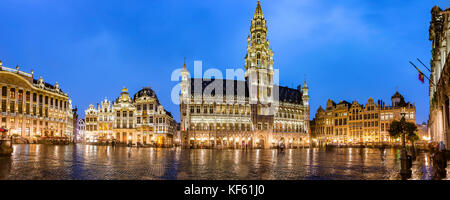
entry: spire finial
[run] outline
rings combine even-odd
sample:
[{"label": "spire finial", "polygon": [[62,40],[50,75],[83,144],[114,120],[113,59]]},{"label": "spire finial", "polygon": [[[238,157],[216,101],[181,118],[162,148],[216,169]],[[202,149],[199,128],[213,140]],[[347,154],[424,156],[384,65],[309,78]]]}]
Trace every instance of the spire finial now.
[{"label": "spire finial", "polygon": [[304,74],[304,88],[307,88],[307,85],[306,74]]},{"label": "spire finial", "polygon": [[258,16],[262,16],[263,18],[263,14],[260,2],[260,0],[257,1],[257,6],[255,12],[254,18],[256,18]]},{"label": "spire finial", "polygon": [[184,62],[183,69],[186,69],[186,57],[184,57]]}]

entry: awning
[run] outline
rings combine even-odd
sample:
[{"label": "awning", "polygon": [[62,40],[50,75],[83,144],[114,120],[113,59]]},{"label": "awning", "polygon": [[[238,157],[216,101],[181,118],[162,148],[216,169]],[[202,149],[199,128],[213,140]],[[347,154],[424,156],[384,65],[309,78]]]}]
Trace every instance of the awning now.
[{"label": "awning", "polygon": [[0,128],[0,132],[8,132],[8,130],[3,128]]}]

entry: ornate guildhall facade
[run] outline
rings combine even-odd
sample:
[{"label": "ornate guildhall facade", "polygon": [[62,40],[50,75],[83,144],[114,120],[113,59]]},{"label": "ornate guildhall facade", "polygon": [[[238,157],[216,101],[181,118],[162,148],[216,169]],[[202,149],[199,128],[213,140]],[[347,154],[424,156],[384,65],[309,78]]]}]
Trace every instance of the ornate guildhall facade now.
[{"label": "ornate guildhall facade", "polygon": [[259,1],[251,23],[250,34],[248,38],[247,54],[245,58],[245,81],[233,80],[212,79],[190,78],[190,74],[185,64],[182,70],[180,105],[181,121],[180,126],[182,146],[194,148],[269,148],[284,145],[289,148],[305,146],[309,144],[308,132],[309,128],[309,103],[308,88],[305,82],[303,87],[299,86],[295,89],[276,85],[273,80],[274,73],[273,64],[273,53],[269,46],[267,38],[267,26]]},{"label": "ornate guildhall facade", "polygon": [[150,87],[145,87],[136,93],[133,98],[128,94],[128,89],[124,88],[118,98],[112,103],[106,99],[95,107],[91,104],[85,112],[85,126],[84,137],[87,142],[105,142],[114,140],[121,143],[146,145],[148,144],[160,146],[171,146],[173,143],[173,137],[176,132],[176,124],[170,112],[166,111],[159,101],[154,91]]},{"label": "ornate guildhall facade", "polygon": [[38,138],[57,137],[65,137],[69,138],[73,137],[73,133],[74,115],[72,111],[72,106],[67,93],[62,91],[58,83],[54,85],[44,82],[44,78],[34,79],[33,71],[30,73],[20,71],[18,66],[14,69],[3,66],[0,60],[0,127],[8,129],[8,135],[13,135],[28,142],[36,141]]},{"label": "ornate guildhall facade", "polygon": [[370,97],[365,105],[359,104],[356,100],[351,103],[345,101],[341,101],[337,104],[331,100],[328,100],[325,110],[321,106],[317,111],[315,117],[311,122],[311,135],[315,144],[322,145],[329,144],[342,145],[353,144],[357,145],[366,144],[394,143],[398,141],[390,137],[388,132],[390,124],[393,120],[400,120],[404,112],[406,121],[416,123],[415,112],[416,114],[415,105],[405,101],[404,98],[400,93],[396,92],[391,98],[392,104],[387,106],[380,100],[375,103]]}]

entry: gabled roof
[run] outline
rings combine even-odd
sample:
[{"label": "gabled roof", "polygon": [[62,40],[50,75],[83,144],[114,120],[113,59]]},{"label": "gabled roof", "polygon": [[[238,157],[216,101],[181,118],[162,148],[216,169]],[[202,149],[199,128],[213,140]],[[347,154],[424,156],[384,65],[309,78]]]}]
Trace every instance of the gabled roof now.
[{"label": "gabled roof", "polygon": [[352,104],[347,101],[343,100],[344,101],[341,101],[337,104],[340,105],[344,105],[342,104],[346,105],[350,105]]}]

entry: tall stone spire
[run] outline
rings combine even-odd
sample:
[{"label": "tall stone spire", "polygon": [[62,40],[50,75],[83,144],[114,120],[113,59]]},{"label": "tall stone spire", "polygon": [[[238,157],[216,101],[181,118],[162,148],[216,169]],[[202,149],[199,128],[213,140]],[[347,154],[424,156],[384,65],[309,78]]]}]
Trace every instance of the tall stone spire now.
[{"label": "tall stone spire", "polygon": [[266,20],[265,20],[261,6],[260,1],[258,1],[254,16],[253,17],[251,25],[251,31],[250,29],[251,34],[261,33],[260,34],[260,35],[265,37],[267,32]]},{"label": "tall stone spire", "polygon": [[185,60],[184,63],[183,68],[181,72],[181,77],[182,79],[180,84],[181,90],[181,100],[184,101],[188,101],[189,99],[189,93],[190,83],[189,78],[190,74],[188,70],[187,71],[186,62]]},{"label": "tall stone spire", "polygon": [[262,10],[260,3],[260,1],[258,0],[257,5],[254,16],[254,20],[256,18],[264,18]]},{"label": "tall stone spire", "polygon": [[267,28],[266,21],[264,18],[261,7],[260,1],[258,1],[254,16],[251,22],[250,34],[248,38],[248,43],[245,68],[247,70],[254,67],[259,68],[272,69],[273,61],[272,56],[273,58],[273,53],[269,46],[269,42],[267,38]]},{"label": "tall stone spire", "polygon": [[272,100],[273,78],[273,53],[269,46],[269,42],[267,38],[267,27],[265,18],[264,18],[260,2],[259,0],[256,7],[255,13],[251,21],[250,34],[248,38],[247,54],[245,57],[245,77],[251,82],[250,97],[253,101],[264,101],[269,102]]},{"label": "tall stone spire", "polygon": [[303,105],[308,106],[309,106],[309,99],[308,88],[306,80],[304,81],[304,85],[302,89],[302,95]]}]

